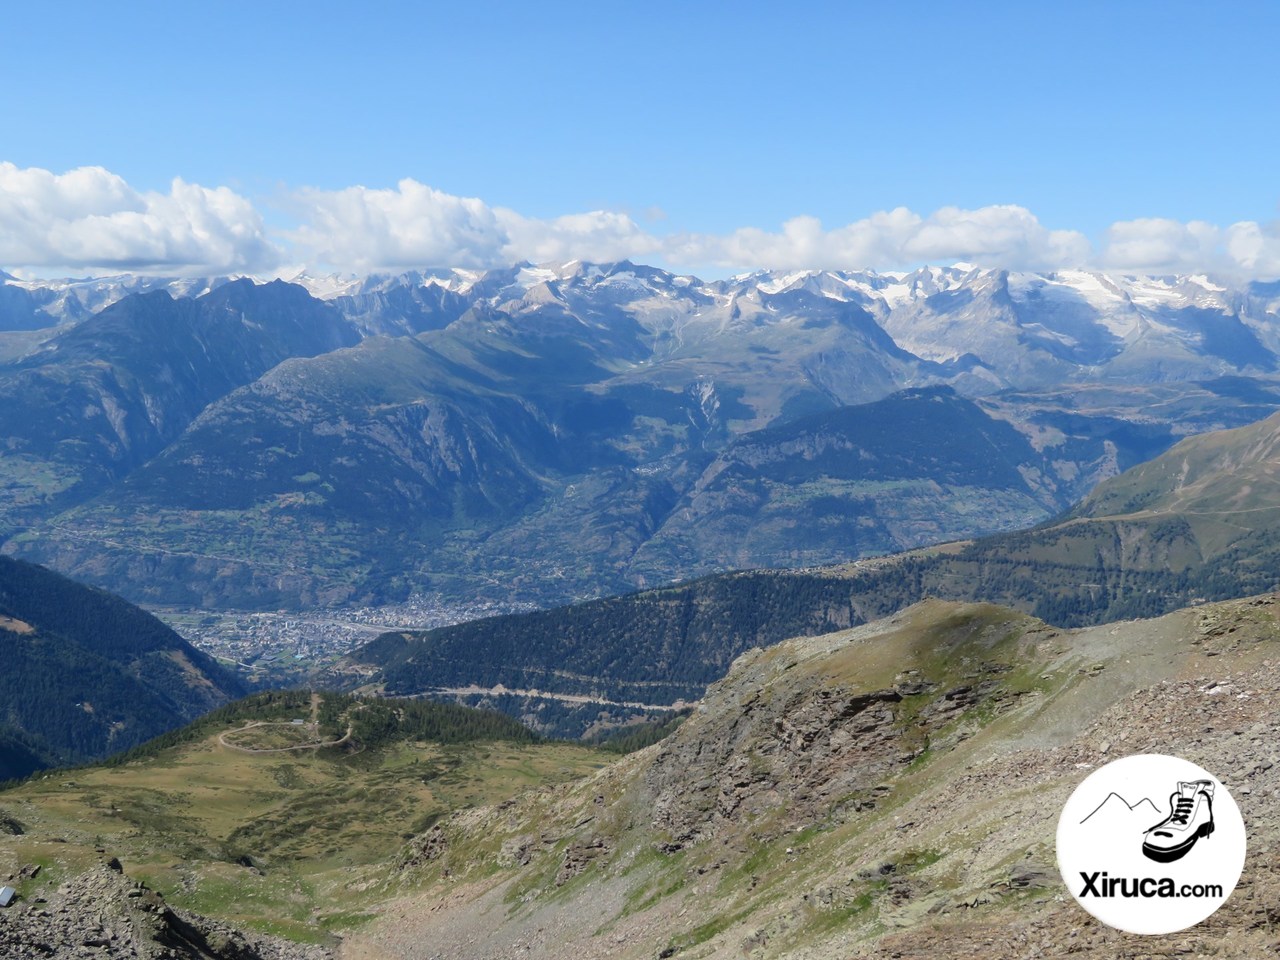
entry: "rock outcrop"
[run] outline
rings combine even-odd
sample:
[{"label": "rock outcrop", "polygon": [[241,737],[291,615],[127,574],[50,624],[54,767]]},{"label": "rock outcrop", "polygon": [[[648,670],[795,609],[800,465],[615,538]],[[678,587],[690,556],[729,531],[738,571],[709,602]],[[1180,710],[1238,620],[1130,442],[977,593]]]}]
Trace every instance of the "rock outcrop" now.
[{"label": "rock outcrop", "polygon": [[80,874],[48,892],[33,893],[30,900],[22,899],[0,913],[0,955],[9,960],[92,957],[101,960],[331,960],[333,953],[322,947],[298,945],[267,936],[239,931],[218,922],[170,907],[159,893],[127,878],[114,858],[97,869]]}]

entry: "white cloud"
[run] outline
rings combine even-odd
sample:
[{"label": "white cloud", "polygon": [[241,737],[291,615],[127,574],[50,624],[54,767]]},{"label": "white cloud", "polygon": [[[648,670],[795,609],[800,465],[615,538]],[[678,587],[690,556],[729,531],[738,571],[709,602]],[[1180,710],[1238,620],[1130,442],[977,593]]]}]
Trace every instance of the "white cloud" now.
[{"label": "white cloud", "polygon": [[1099,267],[1119,272],[1152,274],[1206,272],[1246,279],[1271,279],[1280,277],[1280,223],[1262,224],[1251,221],[1240,222],[1224,228],[1202,221],[1183,222],[1159,217],[1116,222],[1108,230],[1103,247],[1096,259]]},{"label": "white cloud", "polygon": [[1225,230],[1224,246],[1232,261],[1248,276],[1262,278],[1280,278],[1280,223],[1276,222],[1264,225],[1253,222],[1239,222]]},{"label": "white cloud", "polygon": [[251,202],[225,187],[210,189],[175,178],[168,193],[137,192],[120,177],[100,167],[83,167],[61,174],[0,161],[0,262],[18,267],[118,270],[175,273],[210,272],[253,272],[272,268],[280,259],[279,251],[268,241],[261,216]]},{"label": "white cloud", "polygon": [[994,205],[972,210],[945,207],[932,214],[904,246],[904,252],[916,260],[929,261],[962,260],[989,266],[1039,270],[1078,266],[1089,258],[1090,244],[1083,234],[1073,231],[1052,231],[1043,226],[1029,210],[1015,205]]},{"label": "white cloud", "polygon": [[291,205],[304,224],[288,235],[304,258],[355,271],[392,270],[427,266],[494,267],[524,260],[536,262],[577,259],[612,260],[658,253],[662,242],[644,231],[627,215],[600,211],[566,215],[550,220],[529,219],[510,209],[490,207],[481,200],[450,195],[409,179],[402,179],[395,189],[372,189],[360,186],[337,191],[298,190]]},{"label": "white cloud", "polygon": [[601,211],[568,215],[549,220],[527,218],[509,209],[488,207],[480,199],[451,196],[406,178],[393,190],[356,187],[338,191],[302,190],[295,195],[297,213],[306,222],[290,235],[306,257],[357,271],[438,265],[488,267],[520,261],[656,259],[674,266],[690,266],[854,269],[864,267],[896,267],[905,263],[965,260],[987,265],[1037,269],[1079,264],[1088,258],[1088,243],[1080,233],[1047,230],[1025,207],[993,206],[971,211],[947,207],[925,218],[905,208],[879,213],[835,230],[825,230],[816,218],[803,216],[787,221],[778,233],[746,227],[725,235],[693,234],[659,237],[647,232],[628,215]]},{"label": "white cloud", "polygon": [[539,219],[404,179],[393,188],[299,189],[284,203],[297,225],[272,239],[255,204],[225,187],[208,188],[175,178],[168,193],[138,192],[119,176],[100,167],[84,167],[62,174],[0,162],[0,265],[13,270],[90,269],[167,273],[269,272],[289,260],[322,269],[362,272],[436,266],[487,268],[520,261],[613,260],[628,258],[681,269],[889,269],[961,261],[1007,269],[1044,270],[1082,266],[1134,273],[1206,272],[1256,278],[1280,278],[1280,225],[1246,221],[1225,227],[1164,219],[1140,219],[1113,223],[1096,250],[1080,232],[1046,228],[1028,208],[995,204],[976,209],[945,207],[925,215],[900,206],[829,230],[814,216],[795,216],[773,231],[748,226],[723,234],[694,233],[654,234],[625,213],[596,211]]},{"label": "white cloud", "polygon": [[1140,273],[1170,273],[1222,268],[1224,258],[1219,251],[1220,230],[1212,225],[1199,221],[1187,223],[1161,218],[1146,218],[1115,223],[1109,228],[1099,260],[1108,269]]},{"label": "white cloud", "polygon": [[828,231],[813,217],[798,217],[786,222],[778,234],[747,227],[726,236],[696,235],[683,238],[674,245],[671,253],[694,262],[707,262],[726,267],[819,268],[823,269],[892,268],[916,263],[965,261],[983,265],[1023,269],[1047,269],[1083,263],[1088,258],[1089,244],[1082,234],[1071,231],[1052,231],[1042,226],[1031,212],[1019,206],[1003,205],[968,210],[952,207],[943,208],[926,217],[901,207]]},{"label": "white cloud", "polygon": [[645,231],[627,215],[602,211],[562,216],[551,220],[527,219],[510,210],[498,210],[498,214],[507,229],[508,242],[503,252],[507,262],[526,260],[534,262],[565,261],[576,259],[606,261],[645,258],[663,254],[663,242]]},{"label": "white cloud", "polygon": [[294,195],[295,213],[304,221],[301,227],[288,235],[303,258],[349,270],[399,269],[428,266],[489,267],[505,262],[503,252],[508,242],[506,229],[494,210],[478,199],[453,196],[406,178],[393,190],[356,186],[337,191],[301,190]]}]

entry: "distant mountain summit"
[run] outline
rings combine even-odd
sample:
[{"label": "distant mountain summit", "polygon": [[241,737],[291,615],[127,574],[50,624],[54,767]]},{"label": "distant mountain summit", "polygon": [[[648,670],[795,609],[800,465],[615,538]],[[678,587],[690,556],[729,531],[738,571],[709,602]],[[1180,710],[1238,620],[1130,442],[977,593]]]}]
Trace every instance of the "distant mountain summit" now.
[{"label": "distant mountain summit", "polygon": [[836,271],[759,271],[712,283],[630,263],[596,264],[573,261],[565,264],[525,265],[487,272],[440,270],[361,278],[302,276],[296,279],[315,294],[340,306],[376,292],[387,297],[394,290],[434,290],[496,307],[549,295],[571,302],[582,299],[606,300],[649,318],[651,326],[687,341],[686,333],[726,332],[728,324],[711,323],[726,311],[732,321],[754,304],[787,302],[799,293],[817,299],[854,304],[868,311],[901,349],[923,360],[972,367],[973,374],[961,387],[968,393],[1041,385],[1048,381],[1118,375],[1129,381],[1191,379],[1240,371],[1275,372],[1280,351],[1280,292],[1276,284],[1218,281],[1202,274],[1179,276],[1135,276],[1076,270],[1040,274],[970,267],[926,267],[912,272]]},{"label": "distant mountain summit", "polygon": [[[1240,371],[1275,372],[1280,351],[1280,283],[1238,283],[1205,275],[1137,276],[1078,270],[1036,273],[979,268],[963,264],[904,272],[846,271],[758,271],[715,282],[627,262],[603,263],[572,261],[483,271],[441,268],[361,276],[299,272],[287,281],[338,307],[368,333],[406,333],[438,328],[471,307],[530,306],[549,299],[578,305],[587,300],[627,309],[648,329],[687,341],[686,333],[727,332],[722,320],[760,303],[799,294],[865,308],[901,349],[929,362],[972,364],[977,371],[964,392],[1028,386],[1078,375],[1094,378],[1113,371],[1127,379],[1191,379]],[[176,298],[197,298],[241,277],[215,277],[180,279],[122,276],[73,280],[21,280],[0,276],[0,298],[25,297],[42,316],[41,324],[82,319],[133,293],[163,290]]]}]

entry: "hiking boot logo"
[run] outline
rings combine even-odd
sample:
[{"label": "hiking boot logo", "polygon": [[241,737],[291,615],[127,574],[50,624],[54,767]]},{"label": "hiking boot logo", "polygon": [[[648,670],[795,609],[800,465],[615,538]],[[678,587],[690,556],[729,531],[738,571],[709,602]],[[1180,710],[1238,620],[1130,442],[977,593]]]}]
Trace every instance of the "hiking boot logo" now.
[{"label": "hiking boot logo", "polygon": [[1170,813],[1164,820],[1145,831],[1141,850],[1148,859],[1163,863],[1175,862],[1185,856],[1201,838],[1207,838],[1214,832],[1213,803],[1214,782],[1210,780],[1198,780],[1187,782],[1179,781],[1177,790],[1170,796]]},{"label": "hiking boot logo", "polygon": [[1138,935],[1163,935],[1183,930],[1208,918],[1229,898],[1241,875],[1246,855],[1246,827],[1230,787],[1199,766],[1182,758],[1157,753],[1119,757],[1094,770],[1077,785],[1061,810],[1056,837],[1057,862],[1067,890],[1084,911],[1111,927]]}]

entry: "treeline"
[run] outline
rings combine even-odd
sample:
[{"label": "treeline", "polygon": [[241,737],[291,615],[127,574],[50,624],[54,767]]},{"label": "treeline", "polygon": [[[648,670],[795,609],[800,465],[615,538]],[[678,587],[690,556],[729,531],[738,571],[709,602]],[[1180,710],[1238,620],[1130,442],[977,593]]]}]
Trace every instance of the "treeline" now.
[{"label": "treeline", "polygon": [[359,697],[345,694],[299,689],[264,691],[226,705],[177,730],[170,731],[139,746],[106,759],[104,766],[117,766],[154,757],[167,750],[254,722],[278,722],[310,718],[313,694],[320,697],[318,716],[320,737],[332,741],[342,739],[350,725],[353,740],[364,749],[374,749],[398,741],[427,741],[449,744],[480,740],[499,740],[530,743],[540,739],[533,731],[502,713],[435,701]]},{"label": "treeline", "polygon": [[600,737],[594,738],[591,742],[608,751],[620,754],[632,753],[662,741],[676,731],[688,717],[688,711],[683,711],[669,718],[649,721],[641,724],[622,728]]},{"label": "treeline", "polygon": [[212,710],[198,719],[180,728],[166,732],[134,748],[114,755],[102,762],[106,766],[115,766],[151,758],[168,749],[207,738],[217,732],[257,721],[282,721],[310,715],[311,692],[307,690],[272,690],[254,694]]},{"label": "treeline", "polygon": [[337,727],[349,724],[353,740],[367,749],[402,741],[425,741],[447,744],[486,740],[532,743],[540,739],[532,730],[503,713],[448,703],[426,700],[362,698],[339,694],[325,693],[320,713],[322,732],[340,734]]}]

